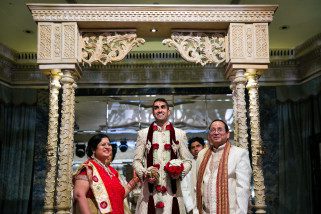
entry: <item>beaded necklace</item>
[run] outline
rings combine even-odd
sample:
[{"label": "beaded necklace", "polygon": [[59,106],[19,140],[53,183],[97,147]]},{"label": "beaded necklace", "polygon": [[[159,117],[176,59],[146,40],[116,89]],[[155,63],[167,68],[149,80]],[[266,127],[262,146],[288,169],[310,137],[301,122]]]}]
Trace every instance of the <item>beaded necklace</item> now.
[{"label": "beaded necklace", "polygon": [[99,160],[95,157],[93,157],[93,160],[98,164],[105,170],[109,177],[111,177],[111,178],[115,176],[116,175],[112,172],[111,171],[108,166],[107,166],[104,164]]}]

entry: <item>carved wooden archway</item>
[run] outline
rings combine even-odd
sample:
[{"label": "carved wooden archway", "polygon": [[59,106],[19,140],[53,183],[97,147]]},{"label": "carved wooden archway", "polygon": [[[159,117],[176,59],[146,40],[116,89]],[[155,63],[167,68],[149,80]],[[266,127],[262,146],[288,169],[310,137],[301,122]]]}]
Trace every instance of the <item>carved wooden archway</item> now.
[{"label": "carved wooden archway", "polygon": [[[38,46],[37,50],[39,67],[50,78],[50,96],[49,123],[47,151],[48,161],[48,170],[46,179],[45,200],[45,213],[70,213],[71,207],[71,171],[73,148],[74,99],[77,80],[81,77],[81,63],[99,63],[106,64],[123,59],[134,46],[144,43],[144,39],[150,35],[147,29],[151,26],[163,28],[165,39],[163,43],[174,47],[185,60],[204,65],[210,63],[217,64],[226,63],[225,77],[230,80],[233,93],[235,126],[235,140],[241,147],[248,148],[248,141],[246,120],[245,87],[249,92],[249,113],[251,135],[252,157],[255,197],[255,205],[256,213],[265,213],[264,176],[263,178],[261,155],[262,155],[258,99],[258,80],[263,71],[267,69],[269,62],[269,44],[268,25],[272,20],[277,6],[243,5],[90,5],[72,4],[68,5],[56,4],[27,4],[38,26]],[[58,94],[61,87],[63,93],[61,111],[58,110]],[[59,112],[61,112],[61,121],[60,128],[58,122]],[[58,137],[60,142],[57,154]],[[58,127],[61,134],[58,136]]]}]

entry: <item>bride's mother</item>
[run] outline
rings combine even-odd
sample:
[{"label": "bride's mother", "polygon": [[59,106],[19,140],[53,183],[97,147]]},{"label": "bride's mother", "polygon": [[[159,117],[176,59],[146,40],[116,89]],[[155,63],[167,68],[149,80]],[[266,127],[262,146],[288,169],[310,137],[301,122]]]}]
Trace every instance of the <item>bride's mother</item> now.
[{"label": "bride's mother", "polygon": [[74,210],[77,213],[86,214],[101,213],[124,214],[123,200],[134,187],[138,181],[137,177],[133,178],[126,186],[122,185],[118,172],[114,168],[110,166],[110,162],[109,160],[112,155],[112,148],[109,137],[104,134],[98,134],[89,139],[86,151],[88,157],[88,160],[83,163],[74,175],[74,195],[75,205]]}]

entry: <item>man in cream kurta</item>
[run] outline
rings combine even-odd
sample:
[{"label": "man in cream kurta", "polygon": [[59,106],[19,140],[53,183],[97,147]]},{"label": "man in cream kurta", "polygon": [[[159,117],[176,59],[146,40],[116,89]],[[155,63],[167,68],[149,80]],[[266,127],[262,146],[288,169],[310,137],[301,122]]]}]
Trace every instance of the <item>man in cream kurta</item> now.
[{"label": "man in cream kurta", "polygon": [[[221,159],[225,148],[228,142],[229,134],[228,127],[224,121],[219,120],[215,120],[211,123],[208,136],[209,148],[206,148],[199,152],[197,160],[197,173],[199,173],[202,162],[205,158],[207,153],[209,156],[206,166],[204,165],[201,167],[205,167],[202,181],[197,181],[202,183],[201,187],[202,205],[201,213],[212,214],[217,213],[217,180],[219,165]],[[230,147],[227,161],[228,198],[229,212],[231,214],[247,214],[248,206],[250,195],[250,188],[251,168],[249,158],[249,154],[247,150],[231,145],[228,146]]]},{"label": "man in cream kurta", "polygon": [[190,171],[181,182],[181,186],[186,210],[188,214],[197,214],[198,212],[196,204],[196,160],[199,152],[204,148],[205,144],[204,139],[199,137],[194,137],[188,141],[188,148],[190,152],[193,156],[192,163],[192,167]]},{"label": "man in cream kurta", "polygon": [[[167,127],[171,125],[168,121],[168,119],[170,112],[167,101],[161,97],[153,102],[153,115],[156,121],[150,126],[154,129],[152,136],[152,143],[147,140],[149,131],[149,127],[138,132],[135,155],[133,163],[133,166],[139,178],[143,181],[142,192],[138,199],[136,209],[136,214],[148,214],[148,208],[149,196],[152,194],[155,205],[159,202],[163,202],[164,207],[160,208],[155,208],[155,213],[172,214],[172,210],[173,196],[177,198],[180,214],[185,214],[185,209],[182,197],[182,192],[180,186],[180,180],[188,173],[191,168],[191,164],[190,155],[186,145],[187,139],[185,132],[182,130],[174,128],[176,139],[176,143],[172,143],[172,149],[177,155],[177,159],[181,159],[184,165],[184,169],[180,176],[176,180],[176,184],[177,190],[175,195],[172,191],[171,180],[168,174],[164,171],[164,167],[170,159],[170,150],[165,150],[165,144],[170,144],[170,132]],[[159,164],[159,169],[152,167],[147,168],[147,156],[150,149],[154,144],[158,144],[153,154],[153,164]],[[156,187],[151,194],[149,191],[148,183],[152,183],[155,187],[158,185],[166,187],[166,191],[162,193],[156,191]],[[152,170],[156,170],[159,177],[155,178],[150,172]]]}]

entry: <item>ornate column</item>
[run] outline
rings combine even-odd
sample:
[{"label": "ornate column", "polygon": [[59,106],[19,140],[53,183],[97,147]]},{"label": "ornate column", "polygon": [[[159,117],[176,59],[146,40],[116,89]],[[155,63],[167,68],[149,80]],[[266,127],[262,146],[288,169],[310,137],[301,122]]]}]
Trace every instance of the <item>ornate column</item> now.
[{"label": "ornate column", "polygon": [[57,213],[70,213],[71,211],[72,202],[71,198],[72,194],[72,161],[73,157],[74,123],[74,112],[75,90],[76,86],[74,78],[70,70],[64,70],[63,75],[61,79],[63,92],[62,95],[61,123],[60,134],[59,156],[58,167],[57,192],[56,199],[57,203],[56,207]]},{"label": "ornate column", "polygon": [[233,107],[233,114],[234,130],[234,144],[237,146],[239,146],[238,134],[238,130],[237,115],[237,101],[236,92],[235,90],[236,86],[234,81],[235,77],[235,75],[230,75],[229,77],[230,83],[231,81],[230,88],[232,91]]},{"label": "ornate column", "polygon": [[49,214],[54,213],[54,205],[55,185],[57,174],[57,155],[58,133],[58,125],[59,111],[58,100],[59,90],[61,86],[59,81],[61,77],[61,73],[60,69],[52,69],[54,70],[43,72],[50,77],[49,106],[49,123],[48,128],[47,151],[47,171],[45,183],[45,188],[44,211],[45,214]]},{"label": "ornate column", "polygon": [[269,58],[268,23],[254,23],[250,24],[244,23],[230,23],[227,36],[228,38],[227,53],[227,60],[228,64],[226,72],[227,77],[235,75],[234,81],[235,87],[236,108],[235,111],[235,124],[237,135],[237,139],[239,142],[240,147],[247,149],[248,147],[248,139],[246,117],[245,87],[247,81],[244,75],[246,68],[255,68],[266,69],[269,62]]},{"label": "ornate column", "polygon": [[[37,61],[41,70],[55,70],[59,71],[63,90],[62,99],[62,106],[59,113],[58,104],[54,106],[56,120],[61,113],[59,144],[58,152],[56,146],[48,151],[48,158],[55,169],[50,169],[47,175],[48,185],[51,189],[46,189],[45,208],[45,212],[50,213],[71,213],[72,170],[73,148],[74,120],[74,110],[75,90],[76,86],[75,81],[75,76],[80,77],[81,71],[79,66],[80,56],[80,33],[76,22],[53,22],[51,20],[48,22],[38,22],[38,47],[37,52],[38,56]],[[57,144],[57,129],[54,138],[50,131],[51,127],[49,127],[48,142],[53,140]],[[59,91],[59,87],[55,92],[58,96]],[[56,161],[58,155],[58,165],[56,168]],[[60,85],[56,77],[55,83]],[[58,129],[56,123],[54,128]],[[51,175],[53,170],[55,175]],[[55,174],[58,168],[57,175]]]},{"label": "ornate column", "polygon": [[236,97],[236,120],[234,124],[235,124],[238,129],[238,142],[239,146],[243,148],[248,149],[248,141],[247,124],[246,119],[247,121],[246,111],[245,90],[246,79],[244,75],[245,71],[244,69],[237,69],[235,72],[235,76],[234,80]]},{"label": "ornate column", "polygon": [[[250,105],[249,109],[250,119],[251,137],[252,159],[253,176],[255,195],[255,213],[265,213],[265,190],[261,156],[262,154],[261,150],[260,121],[258,108],[258,80],[259,74],[258,70],[266,70],[269,62],[269,46],[268,23],[230,23],[228,31],[228,51],[227,60],[228,64],[226,72],[226,76],[235,75],[234,79],[237,104],[236,111],[238,127],[238,140],[240,141],[241,147],[247,148],[247,135],[246,118],[245,87],[248,89],[249,93]],[[246,81],[248,81],[246,86]]]},{"label": "ornate column", "polygon": [[263,172],[262,167],[262,156],[263,152],[262,147],[262,141],[260,133],[260,122],[259,109],[258,80],[260,73],[255,69],[246,69],[246,73],[245,75],[248,81],[246,86],[248,90],[249,94],[249,98],[250,104],[249,109],[251,132],[251,137],[252,159],[253,176],[254,184],[255,198],[255,202],[254,206],[256,210],[256,213],[266,213],[265,194],[265,189]]}]

